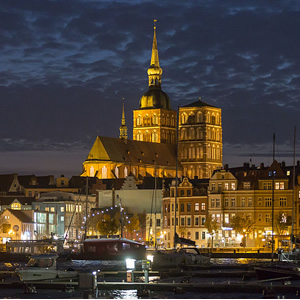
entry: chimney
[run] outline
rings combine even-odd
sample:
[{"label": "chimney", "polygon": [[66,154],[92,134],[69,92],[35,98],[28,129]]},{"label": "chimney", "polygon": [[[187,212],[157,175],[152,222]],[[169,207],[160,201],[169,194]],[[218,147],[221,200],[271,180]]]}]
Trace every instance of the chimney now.
[{"label": "chimney", "polygon": [[248,169],[249,167],[249,163],[244,163],[243,167],[244,165],[244,168]]},{"label": "chimney", "polygon": [[260,169],[263,169],[264,167],[264,163],[260,163]]},{"label": "chimney", "polygon": [[281,166],[283,168],[285,168],[285,161],[282,161]]},{"label": "chimney", "polygon": [[229,169],[229,165],[228,164],[224,164],[224,169],[227,171]]}]

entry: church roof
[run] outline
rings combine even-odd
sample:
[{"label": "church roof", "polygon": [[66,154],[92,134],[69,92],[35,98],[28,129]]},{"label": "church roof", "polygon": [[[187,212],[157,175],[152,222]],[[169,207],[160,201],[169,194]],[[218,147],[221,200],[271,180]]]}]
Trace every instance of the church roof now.
[{"label": "church roof", "polygon": [[210,105],[201,100],[197,100],[199,101],[196,101],[187,105],[183,106],[184,107],[204,107],[206,106],[211,107],[215,107],[217,106]]},{"label": "church roof", "polygon": [[124,163],[128,163],[139,164],[139,163],[152,165],[155,163],[159,165],[175,167],[176,165],[176,145],[168,144],[156,143],[132,140],[125,140],[117,138],[98,136],[86,160],[87,161],[93,161],[97,160],[106,161],[110,161]]}]

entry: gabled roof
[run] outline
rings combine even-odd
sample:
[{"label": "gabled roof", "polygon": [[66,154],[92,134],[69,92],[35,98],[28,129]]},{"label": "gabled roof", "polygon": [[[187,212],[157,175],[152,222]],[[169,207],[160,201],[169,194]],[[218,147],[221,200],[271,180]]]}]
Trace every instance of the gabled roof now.
[{"label": "gabled roof", "polygon": [[[26,175],[19,175],[18,178],[20,184],[24,187],[33,187],[40,188],[51,187],[55,186],[54,177],[53,175],[44,176]],[[32,184],[33,180],[36,180],[36,184]]]},{"label": "gabled roof", "polygon": [[3,192],[9,192],[11,186],[14,179],[16,175],[14,174],[6,174],[4,175],[0,175],[0,191]]},{"label": "gabled roof", "polygon": [[8,210],[6,211],[8,211],[12,214],[23,223],[34,223],[31,217],[27,214],[21,210],[6,209]]},{"label": "gabled roof", "polygon": [[124,163],[131,163],[138,164],[140,163],[153,165],[155,161],[157,165],[160,165],[174,167],[176,166],[176,145],[170,144],[156,143],[132,140],[125,140],[117,138],[106,137],[98,136],[85,162],[92,161],[110,161]]},{"label": "gabled roof", "polygon": [[16,199],[23,205],[32,205],[32,202],[36,200],[35,199],[34,197],[14,196],[0,196],[0,205],[11,205],[14,200]]}]

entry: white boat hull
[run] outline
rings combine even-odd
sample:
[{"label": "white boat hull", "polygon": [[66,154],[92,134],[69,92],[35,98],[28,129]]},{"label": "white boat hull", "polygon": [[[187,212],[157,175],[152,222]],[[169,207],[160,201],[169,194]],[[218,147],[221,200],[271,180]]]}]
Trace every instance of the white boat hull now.
[{"label": "white boat hull", "polygon": [[18,273],[20,277],[21,281],[25,282],[32,281],[45,281],[49,280],[68,279],[76,279],[78,275],[78,272],[74,271],[64,271],[60,270],[44,269],[37,269],[33,270],[27,269],[23,269],[25,270],[19,270]]}]

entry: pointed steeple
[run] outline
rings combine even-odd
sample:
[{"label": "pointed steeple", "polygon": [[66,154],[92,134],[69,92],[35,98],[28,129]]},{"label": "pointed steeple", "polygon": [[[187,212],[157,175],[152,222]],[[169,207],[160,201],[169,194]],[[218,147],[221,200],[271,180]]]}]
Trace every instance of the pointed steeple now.
[{"label": "pointed steeple", "polygon": [[158,50],[157,46],[156,31],[156,24],[157,20],[154,20],[154,30],[153,41],[151,58],[150,67],[148,70],[149,86],[149,87],[153,87],[160,88],[161,86],[161,81],[162,69],[160,68],[159,61]]},{"label": "pointed steeple", "polygon": [[120,138],[123,139],[127,140],[128,136],[127,131],[127,126],[125,124],[125,117],[124,108],[124,104],[123,102],[122,115],[120,130]]}]

